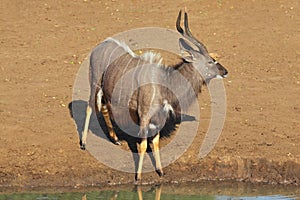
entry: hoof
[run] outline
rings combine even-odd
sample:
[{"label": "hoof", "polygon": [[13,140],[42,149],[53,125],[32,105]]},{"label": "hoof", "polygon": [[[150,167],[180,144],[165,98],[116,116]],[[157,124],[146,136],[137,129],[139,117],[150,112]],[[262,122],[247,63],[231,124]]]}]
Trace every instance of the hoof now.
[{"label": "hoof", "polygon": [[79,148],[81,148],[81,150],[86,150],[86,149],[85,145],[83,145]]},{"label": "hoof", "polygon": [[142,181],[142,179],[140,178],[138,178],[138,173],[137,175],[136,173],[135,178],[134,184],[137,185],[141,185]]},{"label": "hoof", "polygon": [[140,179],[135,179],[134,184],[135,185],[141,185],[142,184],[142,180]]},{"label": "hoof", "polygon": [[122,145],[120,141],[118,140],[113,142],[115,143],[113,144],[118,145],[122,146],[120,145]]},{"label": "hoof", "polygon": [[164,174],[162,170],[161,169],[157,169],[156,171],[157,173],[160,177],[164,176]]},{"label": "hoof", "polygon": [[121,143],[118,139],[116,140],[112,138],[110,138],[110,140],[113,144],[117,145],[121,145]]},{"label": "hoof", "polygon": [[85,149],[86,144],[81,141],[83,140],[80,140],[79,145],[80,143],[80,148],[81,150],[85,150],[86,148]]},{"label": "hoof", "polygon": [[81,150],[86,150],[86,144],[81,143],[80,146]]}]

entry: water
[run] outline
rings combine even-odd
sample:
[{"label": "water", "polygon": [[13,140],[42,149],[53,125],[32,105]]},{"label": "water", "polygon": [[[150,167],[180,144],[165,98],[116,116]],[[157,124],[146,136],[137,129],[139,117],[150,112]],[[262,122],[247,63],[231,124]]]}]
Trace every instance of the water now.
[{"label": "water", "polygon": [[114,200],[189,200],[291,200],[300,199],[300,187],[283,186],[263,185],[264,184],[255,185],[231,183],[209,183],[204,183],[183,184],[167,185],[143,186],[134,186],[130,185],[126,186],[119,186],[97,189],[98,188],[78,189],[70,189],[66,192],[66,188],[60,189],[53,189],[43,192],[45,190],[30,192],[19,192],[15,193],[11,191],[6,194],[2,192],[0,194],[0,200],[70,200]]}]

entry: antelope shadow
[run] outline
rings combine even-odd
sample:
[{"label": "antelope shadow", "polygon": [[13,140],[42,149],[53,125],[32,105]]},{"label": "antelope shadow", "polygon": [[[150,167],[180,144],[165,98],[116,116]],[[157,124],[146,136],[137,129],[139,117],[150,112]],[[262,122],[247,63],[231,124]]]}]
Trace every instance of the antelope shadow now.
[{"label": "antelope shadow", "polygon": [[[79,140],[79,147],[81,146],[81,142],[82,134],[84,129],[86,113],[87,102],[82,100],[75,100],[70,102],[68,106],[70,115],[74,121],[76,127]],[[119,126],[114,122],[112,122],[116,134],[120,141],[124,141],[128,146],[132,154],[133,159],[135,168],[137,172],[139,160],[138,151],[138,146],[141,142],[141,138],[132,136],[133,135],[128,134],[119,128]],[[93,112],[90,119],[89,129],[91,133],[100,138],[106,140],[111,140],[109,136],[109,132],[106,126],[104,118],[101,112]],[[187,121],[196,121],[196,118],[193,116],[181,114],[176,118],[170,117],[166,122],[164,127],[160,131],[160,137],[163,138],[169,137],[175,131],[177,126],[181,123]],[[153,166],[155,166],[155,159],[151,147],[150,140],[148,140],[147,151],[146,151],[151,161]]]}]

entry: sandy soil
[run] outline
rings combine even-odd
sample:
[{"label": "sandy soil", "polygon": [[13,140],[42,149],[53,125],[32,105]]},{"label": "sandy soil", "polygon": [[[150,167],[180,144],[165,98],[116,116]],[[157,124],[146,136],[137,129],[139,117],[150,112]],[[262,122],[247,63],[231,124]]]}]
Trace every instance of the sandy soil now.
[{"label": "sandy soil", "polygon": [[204,159],[198,160],[199,141],[205,132],[209,122],[208,93],[206,89],[199,99],[203,109],[202,123],[195,141],[186,153],[174,163],[165,168],[166,175],[160,180],[155,172],[143,174],[144,182],[177,182],[208,179],[219,180],[236,180],[256,182],[283,183],[299,185],[300,181],[300,63],[300,15],[300,2],[296,0],[241,1],[235,0],[173,1],[169,0],[161,1],[114,0],[108,1],[84,0],[62,1],[57,0],[47,1],[15,1],[1,0],[0,5],[1,54],[0,97],[0,186],[85,186],[133,182],[134,175],[113,170],[100,163],[86,151],[80,150],[78,136],[74,122],[69,113],[68,105],[72,102],[72,88],[80,64],[95,45],[111,35],[127,30],[147,26],[170,28],[175,29],[175,21],[179,9],[186,6],[190,16],[190,25],[195,36],[200,39],[211,51],[220,55],[219,62],[228,68],[230,76],[225,81],[227,97],[227,116],[222,134],[214,150]]}]

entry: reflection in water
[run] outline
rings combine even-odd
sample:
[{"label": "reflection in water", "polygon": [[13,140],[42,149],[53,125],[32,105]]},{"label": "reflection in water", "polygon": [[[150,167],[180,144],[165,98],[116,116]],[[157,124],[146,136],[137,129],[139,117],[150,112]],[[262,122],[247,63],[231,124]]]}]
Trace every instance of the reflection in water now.
[{"label": "reflection in water", "polygon": [[[159,187],[155,187],[155,200],[160,200],[161,198],[162,185],[157,186]],[[138,199],[141,200],[143,200],[142,191],[141,186],[137,186]]]},{"label": "reflection in water", "polygon": [[[124,197],[120,196],[120,198],[118,198],[119,194],[119,192],[114,191],[108,196],[104,195],[103,197],[110,200],[125,199]],[[155,196],[154,196],[153,200],[160,200],[161,198],[162,185],[159,185],[154,187],[155,192]],[[136,191],[135,191],[137,195],[138,199],[139,200],[143,200],[143,195],[142,186],[136,186]],[[82,197],[82,200],[88,200],[86,195],[85,193]],[[152,193],[153,188],[152,187],[150,191],[147,191],[147,193]],[[102,197],[101,195],[100,199]],[[149,199],[148,197],[147,199]]]},{"label": "reflection in water", "polygon": [[[162,194],[163,189],[162,185],[157,185],[155,186],[136,186],[131,190],[127,188],[127,190],[104,190],[97,194],[97,196],[90,195],[90,198],[87,198],[86,194],[82,196],[82,200],[102,199],[117,200],[125,200],[129,199],[136,200],[167,200],[171,199],[190,200],[254,200],[275,200],[279,199],[284,200],[292,200],[297,199],[300,197],[298,193],[288,189],[288,187],[286,191],[280,190],[278,194],[274,193],[272,190],[261,192],[266,187],[262,187],[262,190],[249,189],[243,190],[245,193],[245,195],[240,194],[236,189],[235,192],[230,191],[228,192],[221,191],[216,188],[212,191],[205,187],[206,192],[203,192],[201,187],[197,190],[195,186],[191,185],[188,187],[186,185],[179,189],[180,186],[172,186],[168,185]],[[283,195],[279,195],[280,192]],[[232,193],[232,195],[229,194]]]},{"label": "reflection in water", "polygon": [[[39,188],[36,192],[16,193],[16,189],[7,191],[3,190],[0,190],[0,200],[70,200],[68,199],[77,200],[97,200],[101,199],[106,200],[166,200],[174,199],[179,200],[259,200],[291,200],[300,199],[300,192],[299,187],[287,186],[282,186],[259,184],[244,184],[233,182],[201,182],[203,183],[183,184],[178,184],[150,185],[135,186],[131,185],[123,185],[99,189],[95,188],[70,189],[62,188],[54,190],[46,189],[48,193],[42,192]],[[66,191],[63,194],[62,191]]]}]

